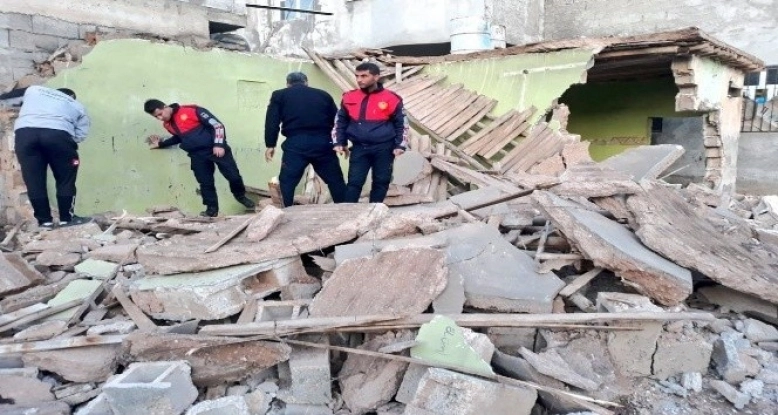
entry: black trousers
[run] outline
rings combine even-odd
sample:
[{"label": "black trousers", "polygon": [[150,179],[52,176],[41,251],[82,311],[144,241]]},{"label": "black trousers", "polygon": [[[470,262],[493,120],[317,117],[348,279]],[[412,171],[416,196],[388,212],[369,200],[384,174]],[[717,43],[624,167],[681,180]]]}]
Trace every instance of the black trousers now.
[{"label": "black trousers", "polygon": [[217,167],[229,184],[230,189],[235,198],[245,197],[246,189],[230,147],[225,145],[225,154],[221,157],[217,157],[213,155],[211,150],[188,153],[191,163],[191,168],[200,187],[201,195],[203,203],[206,207],[211,207],[218,210],[219,205],[214,178],[214,174]]},{"label": "black trousers", "polygon": [[369,171],[372,169],[372,185],[369,198],[369,203],[382,203],[387,193],[392,176],[394,159],[394,142],[371,145],[354,144],[351,150],[346,197],[346,203],[354,203],[358,201]]},{"label": "black trousers", "polygon": [[329,137],[296,136],[287,138],[283,145],[282,165],[279,175],[280,189],[282,194],[284,206],[292,206],[295,190],[303,176],[306,168],[310,163],[316,173],[327,185],[334,203],[341,203],[345,200],[346,186],[344,178],[337,155],[333,150]]},{"label": "black trousers", "polygon": [[69,133],[64,131],[44,128],[21,128],[15,132],[15,152],[21,168],[23,179],[27,188],[28,197],[33,208],[35,217],[40,224],[53,221],[47,191],[47,168],[51,168],[56,184],[56,194],[60,221],[70,221],[73,215],[76,192],[76,184],[77,174],[80,163],[78,152],[78,144],[74,142]]}]

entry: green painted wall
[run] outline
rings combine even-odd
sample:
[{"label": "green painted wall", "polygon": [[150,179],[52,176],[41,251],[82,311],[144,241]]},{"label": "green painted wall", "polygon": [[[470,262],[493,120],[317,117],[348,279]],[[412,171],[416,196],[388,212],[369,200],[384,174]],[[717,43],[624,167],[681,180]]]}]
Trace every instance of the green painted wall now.
[{"label": "green painted wall", "polygon": [[[191,213],[199,212],[202,207],[199,196],[195,194],[197,184],[189,167],[189,158],[178,148],[150,151],[144,142],[146,135],[165,133],[159,122],[143,112],[143,102],[148,98],[157,98],[167,102],[194,103],[209,109],[226,124],[228,141],[234,152],[246,184],[265,188],[269,179],[278,173],[280,165],[280,153],[271,165],[264,162],[264,120],[266,107],[271,91],[285,86],[285,75],[291,71],[303,71],[309,75],[309,85],[325,89],[337,97],[341,93],[319,70],[309,63],[277,60],[268,57],[217,50],[206,51],[138,40],[103,41],[87,56],[79,67],[64,72],[49,82],[51,86],[73,88],[94,122],[88,140],[80,146],[81,164],[78,181],[77,214],[83,214],[124,209],[140,214],[148,207],[161,204],[174,204]],[[241,211],[241,206],[231,198],[226,180],[217,172],[216,177],[222,213],[229,214]]]},{"label": "green painted wall", "polygon": [[511,109],[524,110],[534,105],[538,110],[534,122],[552,105],[553,101],[563,94],[573,84],[579,83],[592,63],[594,51],[586,49],[574,49],[555,52],[517,55],[471,61],[438,63],[425,69],[426,73],[447,75],[446,82],[450,84],[463,84],[467,88],[500,101],[492,113],[499,116]]},{"label": "green painted wall", "polygon": [[560,102],[567,104],[571,113],[569,118],[568,131],[580,135],[584,139],[592,142],[590,149],[593,158],[598,161],[619,153],[633,146],[650,144],[650,117],[676,117],[682,115],[675,112],[675,96],[678,92],[672,77],[665,80],[656,80],[640,82],[617,82],[574,85],[560,98]]}]

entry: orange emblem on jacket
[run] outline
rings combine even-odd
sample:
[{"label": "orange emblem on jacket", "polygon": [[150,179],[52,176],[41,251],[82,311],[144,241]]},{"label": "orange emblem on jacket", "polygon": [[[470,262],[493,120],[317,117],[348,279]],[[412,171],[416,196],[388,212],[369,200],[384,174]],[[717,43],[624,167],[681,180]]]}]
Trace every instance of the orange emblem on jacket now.
[{"label": "orange emblem on jacket", "polygon": [[382,110],[386,110],[388,108],[389,104],[387,102],[383,101],[382,101],[378,103],[378,108]]}]

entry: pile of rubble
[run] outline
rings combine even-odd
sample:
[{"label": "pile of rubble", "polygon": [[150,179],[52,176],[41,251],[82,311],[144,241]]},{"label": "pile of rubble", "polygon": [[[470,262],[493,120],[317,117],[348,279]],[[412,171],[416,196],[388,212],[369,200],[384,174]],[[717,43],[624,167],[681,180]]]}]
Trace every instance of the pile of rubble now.
[{"label": "pile of rubble", "polygon": [[[0,244],[0,360],[0,411],[5,414],[407,414],[581,414],[732,413],[732,407],[773,414],[778,400],[778,273],[778,210],[774,198],[723,197],[697,184],[682,188],[661,181],[660,175],[683,151],[675,146],[640,147],[598,164],[589,160],[580,141],[566,138],[551,159],[526,166],[533,173],[476,171],[441,147],[434,153],[428,142],[413,143],[422,150],[400,157],[389,204],[309,204],[280,209],[264,198],[257,214],[212,219],[188,217],[173,207],[151,209],[148,217],[105,215],[88,224],[40,232],[19,225],[9,230]],[[538,165],[562,165],[562,169],[545,175]]]}]

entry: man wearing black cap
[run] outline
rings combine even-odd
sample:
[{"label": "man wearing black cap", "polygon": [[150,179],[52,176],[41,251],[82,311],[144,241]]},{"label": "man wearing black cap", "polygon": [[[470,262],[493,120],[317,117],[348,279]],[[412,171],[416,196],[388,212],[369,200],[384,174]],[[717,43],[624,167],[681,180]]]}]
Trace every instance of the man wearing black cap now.
[{"label": "man wearing black cap", "polygon": [[265,129],[266,161],[270,162],[274,156],[280,130],[286,138],[282,145],[283,152],[281,169],[279,179],[284,206],[292,206],[295,189],[309,164],[313,166],[314,170],[328,187],[334,203],[344,202],[346,187],[342,171],[337,157],[332,148],[331,135],[337,110],[334,100],[327,92],[307,86],[307,76],[300,72],[293,72],[286,77],[287,87],[273,92],[266,113]]}]

